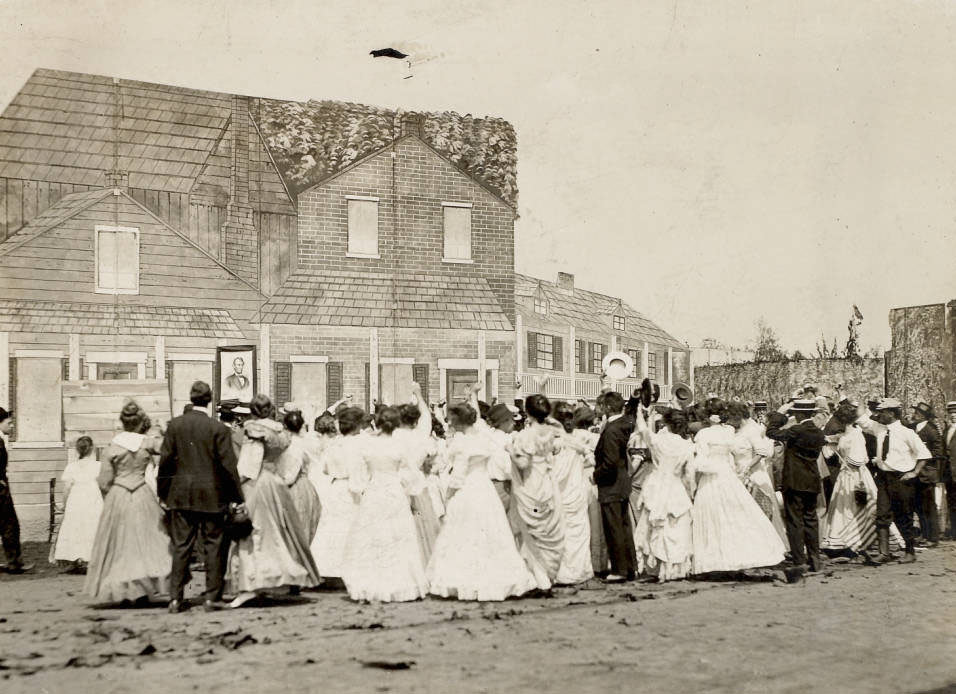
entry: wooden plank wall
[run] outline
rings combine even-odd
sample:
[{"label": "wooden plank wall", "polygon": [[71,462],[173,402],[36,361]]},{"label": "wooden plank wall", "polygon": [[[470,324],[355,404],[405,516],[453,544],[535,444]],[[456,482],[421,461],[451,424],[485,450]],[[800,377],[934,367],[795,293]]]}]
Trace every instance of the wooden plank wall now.
[{"label": "wooden plank wall", "polygon": [[262,285],[261,290],[269,296],[280,286],[294,269],[297,252],[297,238],[296,217],[292,215],[256,212],[254,222],[260,233],[260,274]]},{"label": "wooden plank wall", "polygon": [[195,243],[222,261],[221,237],[220,231],[226,217],[225,207],[212,205],[191,201],[189,194],[130,188],[130,195],[174,228],[184,233]]},{"label": "wooden plank wall", "polygon": [[6,239],[34,217],[46,210],[67,194],[92,190],[95,186],[67,184],[0,178],[0,241]]},{"label": "wooden plank wall", "polygon": [[105,447],[121,428],[118,415],[126,403],[133,400],[148,413],[154,424],[165,425],[171,417],[168,385],[166,381],[146,380],[123,380],[119,381],[77,381],[63,384],[62,389],[65,440],[69,446],[80,436],[89,435],[97,447]]}]

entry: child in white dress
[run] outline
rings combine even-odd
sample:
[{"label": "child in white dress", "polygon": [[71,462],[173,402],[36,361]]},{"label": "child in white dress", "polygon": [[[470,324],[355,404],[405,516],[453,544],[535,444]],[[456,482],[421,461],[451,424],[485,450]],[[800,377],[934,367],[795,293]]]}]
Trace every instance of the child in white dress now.
[{"label": "child in white dress", "polygon": [[97,477],[101,469],[101,463],[97,460],[92,439],[88,436],[82,436],[75,442],[76,458],[67,463],[62,475],[64,515],[60,527],[52,559],[54,561],[75,562],[78,566],[87,563],[91,555],[92,547],[103,506],[103,497],[97,483]]}]

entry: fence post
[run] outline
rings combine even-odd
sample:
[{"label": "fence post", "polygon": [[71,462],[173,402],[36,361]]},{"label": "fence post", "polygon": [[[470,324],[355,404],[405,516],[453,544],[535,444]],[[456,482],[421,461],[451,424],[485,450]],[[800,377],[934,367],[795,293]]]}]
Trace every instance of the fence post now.
[{"label": "fence post", "polygon": [[49,518],[48,543],[52,543],[55,521],[55,491],[56,477],[49,478]]}]

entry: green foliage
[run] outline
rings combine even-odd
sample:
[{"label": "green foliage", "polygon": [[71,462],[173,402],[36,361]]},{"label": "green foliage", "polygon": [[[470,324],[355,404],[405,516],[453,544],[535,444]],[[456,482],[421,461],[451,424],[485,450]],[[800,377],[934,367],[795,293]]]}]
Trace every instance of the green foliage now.
[{"label": "green foliage", "polygon": [[755,341],[754,362],[778,362],[787,361],[787,355],[781,346],[774,330],[762,316],[756,321],[757,337]]},{"label": "green foliage", "polygon": [[[262,100],[259,115],[259,126],[281,173],[295,195],[365,156],[383,148],[399,136],[403,111],[335,101],[290,102]],[[500,118],[479,118],[447,112],[421,114],[423,139],[461,168],[493,189],[514,206],[518,205],[516,135],[511,124]]]}]

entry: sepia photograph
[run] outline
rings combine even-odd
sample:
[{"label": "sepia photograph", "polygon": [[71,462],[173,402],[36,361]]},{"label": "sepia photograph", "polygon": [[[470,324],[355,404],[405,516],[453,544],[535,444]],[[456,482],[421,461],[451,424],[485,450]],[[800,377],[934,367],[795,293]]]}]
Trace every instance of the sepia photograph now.
[{"label": "sepia photograph", "polygon": [[303,0],[0,0],[0,694],[305,692],[486,694],[530,692],[956,694],[956,59],[956,4],[951,0],[732,0],[698,4],[671,0],[411,0],[389,4]]}]

